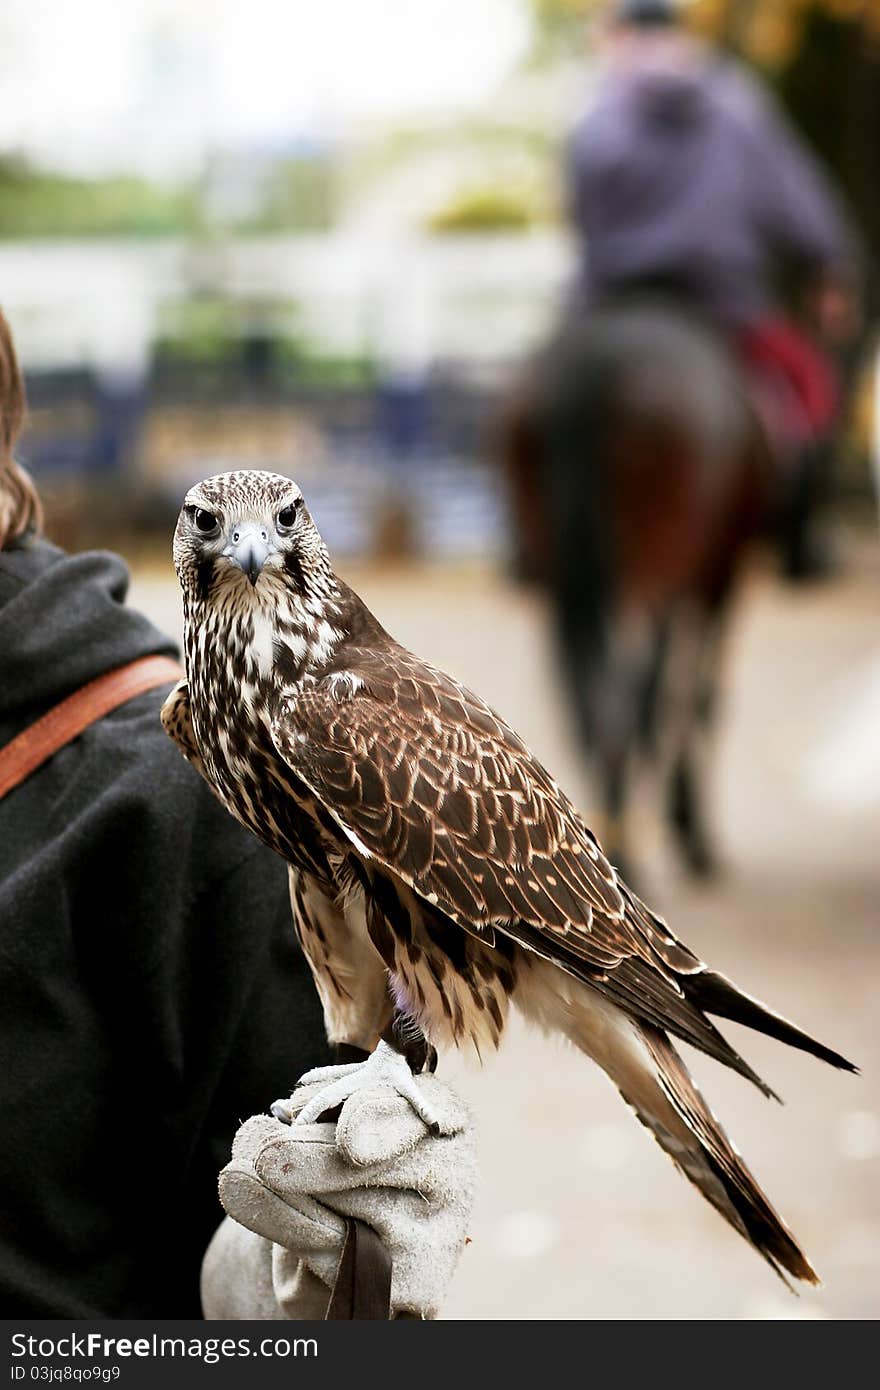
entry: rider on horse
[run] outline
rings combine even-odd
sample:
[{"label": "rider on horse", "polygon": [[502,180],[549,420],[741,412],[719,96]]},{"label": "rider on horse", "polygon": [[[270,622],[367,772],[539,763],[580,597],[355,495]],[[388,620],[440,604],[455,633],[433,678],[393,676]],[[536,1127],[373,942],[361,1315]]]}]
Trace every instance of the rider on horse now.
[{"label": "rider on horse", "polygon": [[674,0],[617,0],[608,26],[605,70],[594,102],[575,128],[567,155],[571,213],[581,248],[581,267],[574,300],[579,308],[660,290],[702,313],[724,333],[744,371],[776,456],[792,475],[827,438],[834,422],[838,393],[833,365],[808,328],[781,314],[774,300],[770,275],[781,257],[798,265],[816,330],[831,337],[847,313],[857,260],[855,237],[816,164],[766,95],[740,66],[681,29]]}]

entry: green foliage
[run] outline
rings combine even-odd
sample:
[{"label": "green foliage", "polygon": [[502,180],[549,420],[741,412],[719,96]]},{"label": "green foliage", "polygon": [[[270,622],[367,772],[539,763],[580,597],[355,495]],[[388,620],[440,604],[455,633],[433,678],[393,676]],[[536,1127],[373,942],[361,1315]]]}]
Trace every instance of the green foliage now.
[{"label": "green foliage", "polygon": [[525,230],[538,219],[532,198],[516,190],[487,187],[465,190],[428,219],[429,231],[442,234]]},{"label": "green foliage", "polygon": [[589,17],[608,9],[609,5],[602,0],[530,0],[534,16],[537,56],[544,57],[572,50],[582,45],[585,22]]},{"label": "green foliage", "polygon": [[172,366],[182,366],[193,364],[216,366],[236,363],[240,355],[240,313],[232,302],[204,294],[166,307],[161,317],[160,328],[154,346],[155,361]]},{"label": "green foliage", "polygon": [[186,230],[191,224],[194,212],[192,195],[185,190],[163,189],[136,177],[120,176],[96,180],[79,179],[59,174],[33,170],[18,159],[0,159],[0,238],[116,236],[155,236]]},{"label": "green foliage", "polygon": [[299,387],[311,387],[339,389],[373,386],[377,376],[377,364],[368,354],[329,354],[305,344],[296,344],[296,354],[290,363],[291,373]]},{"label": "green foliage", "polygon": [[375,362],[366,354],[330,353],[313,343],[297,327],[297,305],[290,301],[231,300],[220,294],[203,294],[169,304],[162,313],[159,332],[153,347],[153,367],[168,375],[209,374],[215,382],[238,381],[249,375],[276,386],[354,387],[370,384],[375,376]]}]

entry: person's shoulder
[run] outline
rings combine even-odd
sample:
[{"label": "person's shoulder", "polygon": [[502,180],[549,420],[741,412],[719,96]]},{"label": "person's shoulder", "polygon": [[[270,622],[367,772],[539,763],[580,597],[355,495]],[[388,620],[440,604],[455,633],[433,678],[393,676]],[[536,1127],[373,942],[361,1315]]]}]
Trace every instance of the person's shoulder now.
[{"label": "person's shoulder", "polygon": [[749,72],[743,63],[727,55],[714,52],[707,56],[703,77],[706,93],[717,115],[752,138],[759,136],[765,125],[773,119],[776,109],[772,96],[765,84]]}]

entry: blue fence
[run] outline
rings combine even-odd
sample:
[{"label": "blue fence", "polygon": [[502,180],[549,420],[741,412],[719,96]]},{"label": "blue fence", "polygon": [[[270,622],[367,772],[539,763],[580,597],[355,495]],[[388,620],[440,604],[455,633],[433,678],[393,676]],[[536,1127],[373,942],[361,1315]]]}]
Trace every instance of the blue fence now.
[{"label": "blue fence", "polygon": [[[422,379],[392,379],[353,383],[303,381],[266,371],[170,370],[165,364],[137,381],[84,369],[28,373],[29,422],[20,447],[20,457],[42,486],[66,484],[137,490],[142,499],[154,498],[156,518],[176,501],[194,466],[191,451],[186,463],[154,472],[144,443],[151,422],[169,408],[222,417],[222,412],[244,406],[258,419],[261,411],[288,410],[314,427],[328,465],[310,478],[310,501],[330,543],[351,553],[367,548],[372,514],[393,493],[410,512],[419,546],[424,553],[443,555],[491,552],[499,547],[503,524],[497,485],[487,453],[487,436],[498,394],[453,368],[438,369]],[[235,455],[215,449],[195,465],[203,473],[236,466]],[[277,457],[264,462],[271,467],[294,467]]]}]

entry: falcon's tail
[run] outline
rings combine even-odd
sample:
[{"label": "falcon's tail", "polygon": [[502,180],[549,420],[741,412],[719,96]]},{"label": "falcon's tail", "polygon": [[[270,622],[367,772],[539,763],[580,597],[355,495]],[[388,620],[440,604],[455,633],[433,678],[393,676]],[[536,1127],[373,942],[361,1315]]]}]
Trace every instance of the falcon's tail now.
[{"label": "falcon's tail", "polygon": [[841,1055],[813,1038],[783,1017],[743,992],[722,975],[713,971],[706,970],[681,979],[688,998],[706,1013],[742,1024],[811,1054],[837,1068],[858,1074],[858,1067]]},{"label": "falcon's tail", "polygon": [[679,1169],[734,1228],[753,1245],[787,1284],[787,1275],[814,1284],[821,1282],[807,1257],[768,1200],[707,1105],[666,1034],[655,1026],[636,1022],[604,1000],[598,1012],[594,997],[583,996],[571,1000],[567,1032],[572,1041],[601,1065],[634,1111]]},{"label": "falcon's tail", "polygon": [[649,1101],[647,1110],[621,1091],[679,1168],[728,1221],[755,1247],[787,1284],[786,1274],[815,1285],[821,1282],[810,1261],[767,1198],[706,1103],[665,1033],[648,1025],[638,1027],[656,1069],[656,1088],[679,1122],[678,1131],[670,1130],[663,1116],[656,1117]]}]

